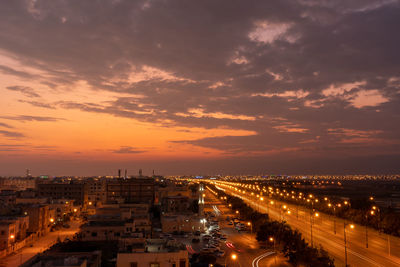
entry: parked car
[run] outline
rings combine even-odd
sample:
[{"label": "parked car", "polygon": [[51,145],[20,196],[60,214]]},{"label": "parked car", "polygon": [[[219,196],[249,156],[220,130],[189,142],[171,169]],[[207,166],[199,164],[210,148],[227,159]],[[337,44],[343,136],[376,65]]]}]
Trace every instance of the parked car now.
[{"label": "parked car", "polygon": [[224,257],[225,255],[225,251],[221,250],[222,251],[218,251],[215,253],[217,257]]}]

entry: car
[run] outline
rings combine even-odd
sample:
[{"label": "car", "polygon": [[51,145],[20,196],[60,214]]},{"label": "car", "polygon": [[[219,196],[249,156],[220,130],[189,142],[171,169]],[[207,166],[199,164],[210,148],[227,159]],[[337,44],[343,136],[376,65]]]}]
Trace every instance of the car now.
[{"label": "car", "polygon": [[192,241],[192,243],[199,243],[200,241],[200,239],[198,238],[193,238]]},{"label": "car", "polygon": [[227,238],[227,236],[225,235],[223,235],[219,238],[222,240],[226,240]]},{"label": "car", "polygon": [[202,248],[200,252],[200,253],[209,254],[207,253],[212,253],[215,251],[213,249],[207,248]]},{"label": "car", "polygon": [[197,232],[196,230],[194,234],[197,236],[200,236],[201,232],[197,230]]},{"label": "car", "polygon": [[225,255],[225,251],[222,250],[220,251],[215,252],[216,256],[219,257],[224,257]]},{"label": "car", "polygon": [[206,235],[205,236],[204,235],[202,239],[204,240],[208,240],[212,238],[210,237],[212,236]]}]

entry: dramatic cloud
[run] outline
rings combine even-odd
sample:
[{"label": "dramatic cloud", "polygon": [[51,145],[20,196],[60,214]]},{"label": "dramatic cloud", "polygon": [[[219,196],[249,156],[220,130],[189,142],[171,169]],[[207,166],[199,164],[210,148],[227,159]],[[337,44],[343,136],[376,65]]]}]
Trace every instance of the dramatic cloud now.
[{"label": "dramatic cloud", "polygon": [[30,88],[31,87],[17,86],[9,86],[5,88],[9,89],[8,90],[21,92],[23,94],[29,97],[40,97],[40,95],[35,92],[34,89]]},{"label": "dramatic cloud", "polygon": [[41,116],[35,116],[23,115],[19,115],[17,116],[1,116],[0,118],[11,120],[24,122],[29,121],[49,122],[54,122],[64,120],[66,119],[60,118],[51,117]]},{"label": "dramatic cloud", "polygon": [[111,151],[114,153],[123,154],[132,154],[143,153],[147,151],[139,150],[138,150],[132,147],[128,146],[123,146],[119,148],[119,149]]},{"label": "dramatic cloud", "polygon": [[0,127],[9,128],[14,128],[8,124],[1,122],[0,123]]},{"label": "dramatic cloud", "polygon": [[25,136],[21,133],[17,132],[13,132],[4,130],[0,130],[0,135],[5,136],[3,137],[7,137],[18,138],[23,137]]},{"label": "dramatic cloud", "polygon": [[[47,135],[49,128],[24,124],[24,128],[18,129],[25,137],[30,130],[37,143],[51,139],[53,145],[59,147],[57,142],[67,142],[63,149],[68,152],[70,142],[76,144],[81,156],[99,154],[93,148],[104,145],[101,151],[110,151],[130,157],[140,153],[153,154],[145,148],[154,146],[158,157],[166,159],[172,156],[193,160],[208,155],[222,160],[235,156],[239,158],[254,155],[282,162],[282,167],[289,154],[299,158],[317,158],[328,163],[335,159],[342,159],[343,154],[356,158],[367,155],[376,162],[376,158],[400,153],[395,149],[400,141],[400,76],[399,72],[400,52],[400,37],[398,33],[400,1],[288,0],[258,1],[189,1],[177,0],[155,1],[140,0],[136,1],[100,1],[16,0],[0,4],[0,61],[0,75],[2,94],[1,119],[25,122],[30,121],[54,122],[57,138]],[[146,137],[149,143],[130,141],[132,133]],[[92,144],[93,135],[108,141],[103,143],[99,140],[85,150],[82,145]],[[110,136],[119,134],[122,139],[109,140]],[[118,128],[113,126],[114,122],[120,123]]]}]

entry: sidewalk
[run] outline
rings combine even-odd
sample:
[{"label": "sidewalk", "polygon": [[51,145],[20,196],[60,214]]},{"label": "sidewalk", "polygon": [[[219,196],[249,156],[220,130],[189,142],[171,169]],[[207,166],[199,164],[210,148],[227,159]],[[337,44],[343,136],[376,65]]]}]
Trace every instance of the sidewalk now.
[{"label": "sidewalk", "polygon": [[0,267],[14,267],[18,266],[27,261],[35,255],[44,251],[56,243],[58,238],[62,241],[68,238],[72,239],[73,235],[79,231],[80,221],[70,221],[70,228],[64,228],[61,230],[53,232],[49,232],[47,235],[40,238],[34,242],[32,247],[28,246],[25,247],[15,253],[1,259],[0,260]]}]

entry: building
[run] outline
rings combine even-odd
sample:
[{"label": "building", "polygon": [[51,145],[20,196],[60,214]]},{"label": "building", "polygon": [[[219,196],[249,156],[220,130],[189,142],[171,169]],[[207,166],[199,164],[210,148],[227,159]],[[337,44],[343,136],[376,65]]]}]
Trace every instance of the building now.
[{"label": "building", "polygon": [[179,244],[171,244],[164,240],[154,239],[146,239],[146,245],[145,252],[122,252],[118,253],[117,258],[117,267],[189,267],[188,257],[188,253],[184,246],[183,247]]},{"label": "building", "polygon": [[164,233],[183,232],[189,232],[200,231],[204,230],[204,224],[201,219],[201,217],[196,216],[192,214],[169,214],[165,215],[161,215],[162,232]]},{"label": "building", "polygon": [[81,226],[81,230],[80,235],[82,241],[102,241],[119,240],[122,235],[126,235],[134,231],[135,227],[133,221],[114,220],[110,221],[98,220],[96,221],[91,221]]},{"label": "building", "polygon": [[106,202],[106,190],[107,180],[104,178],[90,178],[85,181],[86,185],[87,183],[88,194],[88,198],[89,206],[93,206],[96,207],[100,204]]},{"label": "building", "polygon": [[34,257],[25,263],[20,266],[22,267],[101,267],[101,251],[85,252],[63,252],[51,251],[47,251],[43,254],[39,254]]},{"label": "building", "polygon": [[189,211],[190,205],[189,198],[185,196],[167,196],[169,197],[164,197],[161,202],[162,203],[161,208],[162,208],[162,212],[169,213],[186,213]]},{"label": "building", "polygon": [[57,183],[54,182],[50,183],[40,183],[37,185],[38,189],[38,197],[46,197],[54,199],[73,199],[77,205],[81,205],[86,206],[88,201],[88,193],[86,184],[82,183],[76,183],[72,182],[64,183]]},{"label": "building", "polygon": [[130,178],[128,179],[113,179],[108,181],[106,187],[106,199],[108,203],[118,202],[129,203],[144,203],[151,204],[154,202],[155,188],[155,184],[154,179],[150,178]]},{"label": "building", "polygon": [[3,189],[20,191],[28,189],[35,189],[36,187],[37,180],[36,178],[28,177],[12,177],[8,178],[0,178],[0,190],[4,190]]},{"label": "building", "polygon": [[7,248],[11,246],[16,242],[18,242],[26,238],[29,225],[29,216],[19,216],[17,217],[0,217],[0,250]]},{"label": "building", "polygon": [[49,205],[45,204],[19,204],[23,214],[29,216],[29,226],[27,231],[30,233],[36,233],[39,235],[44,235],[49,232],[52,225],[52,218],[54,221],[54,213],[49,209]]}]

